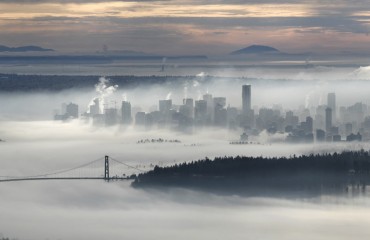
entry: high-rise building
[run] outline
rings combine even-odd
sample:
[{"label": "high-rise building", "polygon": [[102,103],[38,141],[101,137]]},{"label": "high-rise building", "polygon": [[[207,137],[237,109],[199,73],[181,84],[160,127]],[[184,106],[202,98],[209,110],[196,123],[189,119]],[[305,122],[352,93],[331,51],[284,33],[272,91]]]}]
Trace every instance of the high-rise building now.
[{"label": "high-rise building", "polygon": [[236,128],[237,126],[238,111],[237,108],[228,106],[227,109],[227,124],[229,128]]},{"label": "high-rise building", "polygon": [[186,113],[188,113],[184,116],[187,116],[189,118],[193,118],[194,116],[194,100],[191,98],[186,98],[188,99],[183,99],[183,107],[184,105],[186,109]]},{"label": "high-rise building", "polygon": [[145,125],[145,121],[146,113],[144,112],[137,112],[135,116],[135,124],[138,125],[144,126]]},{"label": "high-rise building", "polygon": [[169,113],[170,109],[171,111],[172,105],[172,100],[170,99],[168,100],[159,100],[159,110],[162,114],[166,114]]},{"label": "high-rise building", "polygon": [[213,116],[214,121],[213,123],[218,126],[222,126],[226,127],[227,121],[227,110],[225,109],[226,103],[226,98],[224,97],[216,97],[214,98],[213,99],[214,117]]},{"label": "high-rise building", "polygon": [[306,133],[312,133],[313,131],[313,118],[311,117],[306,117],[306,130],[305,128]]},{"label": "high-rise building", "polygon": [[353,133],[353,127],[352,123],[346,123],[345,126],[345,135],[347,136]]},{"label": "high-rise building", "polygon": [[212,95],[207,93],[208,94],[204,94],[203,96],[203,100],[204,100],[208,103],[212,103],[213,100],[211,99],[213,98]]},{"label": "high-rise building", "polygon": [[195,118],[198,119],[205,119],[207,112],[207,102],[204,100],[199,100],[195,101]]},{"label": "high-rise building", "polygon": [[131,106],[130,102],[124,101],[122,101],[121,113],[122,119],[122,123],[125,124],[130,124],[132,122],[131,111]]},{"label": "high-rise building", "polygon": [[328,108],[325,109],[325,123],[326,131],[328,135],[331,133],[332,125],[332,109],[328,107]]},{"label": "high-rise building", "polygon": [[105,110],[104,108],[104,112],[105,124],[107,126],[111,126],[117,124],[117,109],[115,108],[106,108]]},{"label": "high-rise building", "polygon": [[205,125],[207,118],[207,101],[205,100],[197,100],[199,101],[195,101],[195,115],[194,113],[195,124],[198,125],[202,126]]},{"label": "high-rise building", "polygon": [[203,100],[205,100],[207,104],[207,123],[210,124],[213,122],[214,116],[214,114],[213,99],[212,95],[207,93],[208,94],[203,95]]},{"label": "high-rise building", "polygon": [[250,112],[251,108],[251,85],[243,85],[242,88],[242,106],[243,114],[248,114]]},{"label": "high-rise building", "polygon": [[96,98],[93,100],[94,104],[90,105],[90,112],[91,116],[93,116],[97,114],[100,114],[100,107],[99,98]]},{"label": "high-rise building", "polygon": [[332,114],[334,122],[336,119],[336,97],[335,93],[328,93],[327,98],[327,106],[332,109]]},{"label": "high-rise building", "polygon": [[321,130],[322,129],[317,129],[316,132],[316,139],[318,142],[322,142],[325,141],[325,131]]},{"label": "high-rise building", "polygon": [[78,118],[78,106],[77,104],[69,103],[70,104],[66,105],[66,112],[65,114],[67,118],[71,117],[74,118]]},{"label": "high-rise building", "polygon": [[173,109],[172,100],[170,99],[166,100],[159,100],[159,111],[158,120],[159,126],[163,127],[168,126],[172,123],[173,112],[172,109]]}]

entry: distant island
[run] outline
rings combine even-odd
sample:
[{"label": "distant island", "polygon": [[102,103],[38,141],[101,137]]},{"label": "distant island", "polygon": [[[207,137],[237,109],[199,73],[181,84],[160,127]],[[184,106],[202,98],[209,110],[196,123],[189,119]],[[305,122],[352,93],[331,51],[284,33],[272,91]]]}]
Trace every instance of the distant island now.
[{"label": "distant island", "polygon": [[157,139],[142,139],[137,141],[137,144],[155,143],[181,143],[181,141],[176,139],[168,139],[170,140],[166,139],[159,138]]},{"label": "distant island", "polygon": [[229,54],[233,55],[237,55],[250,54],[258,54],[275,53],[280,53],[280,51],[275,48],[269,46],[257,45],[252,45],[235,51],[234,51]]},{"label": "distant island", "polygon": [[52,49],[48,49],[37,46],[27,46],[13,47],[9,47],[2,45],[0,45],[0,52],[40,52],[55,51]]},{"label": "distant island", "polygon": [[161,167],[157,166],[151,171],[138,175],[131,186],[139,188],[168,187],[178,187],[233,194],[261,195],[293,193],[304,194],[313,194],[318,195],[322,193],[344,193],[352,188],[360,189],[364,190],[370,182],[370,153],[367,151],[356,151],[330,154],[294,156],[288,157],[276,157],[272,158],[262,157],[247,157],[243,156],[231,157],[219,157],[212,160],[207,158],[202,160],[179,164],[168,167]]}]

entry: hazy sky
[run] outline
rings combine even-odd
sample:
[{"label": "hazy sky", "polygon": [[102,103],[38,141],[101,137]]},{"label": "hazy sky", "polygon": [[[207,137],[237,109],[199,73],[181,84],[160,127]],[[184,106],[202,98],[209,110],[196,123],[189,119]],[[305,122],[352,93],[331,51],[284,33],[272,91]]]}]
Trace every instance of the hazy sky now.
[{"label": "hazy sky", "polygon": [[289,0],[168,0],[163,1],[147,0],[118,1],[86,0],[0,0],[0,44],[12,46],[31,44],[56,49],[60,51],[100,51],[105,43],[110,50],[134,50],[152,53],[175,54],[223,54],[253,44],[271,45],[287,52],[339,52],[344,51],[361,52],[369,52],[370,6],[368,0],[299,0],[295,1]]}]

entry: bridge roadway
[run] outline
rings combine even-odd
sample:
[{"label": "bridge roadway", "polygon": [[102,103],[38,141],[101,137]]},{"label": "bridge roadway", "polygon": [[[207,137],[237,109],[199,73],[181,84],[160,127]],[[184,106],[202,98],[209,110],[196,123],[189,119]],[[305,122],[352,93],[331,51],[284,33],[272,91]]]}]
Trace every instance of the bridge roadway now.
[{"label": "bridge roadway", "polygon": [[[27,181],[34,181],[41,180],[45,181],[50,180],[103,180],[107,181],[129,180],[133,180],[130,178],[126,176],[128,175],[123,174],[118,175],[110,176],[109,162],[110,159],[114,162],[129,168],[134,169],[140,172],[145,172],[145,171],[133,166],[127,164],[118,160],[108,157],[110,156],[105,156],[104,158],[100,158],[95,160],[73,168],[65,170],[58,171],[51,173],[42,174],[30,176],[18,176],[20,177],[12,176],[0,176],[0,182],[4,182]],[[102,159],[104,159],[104,170],[103,175],[98,174],[94,175],[100,177],[81,177],[81,175],[76,177],[58,177],[58,174],[63,174],[77,170],[98,163]]]},{"label": "bridge roadway", "polygon": [[8,179],[4,179],[0,180],[0,182],[6,182],[25,181],[33,181],[42,180],[46,181],[51,180],[102,180],[109,181],[128,180],[132,180],[131,178],[125,177],[113,177],[109,178],[99,177],[61,177],[47,178],[43,177],[45,178],[20,178]]}]

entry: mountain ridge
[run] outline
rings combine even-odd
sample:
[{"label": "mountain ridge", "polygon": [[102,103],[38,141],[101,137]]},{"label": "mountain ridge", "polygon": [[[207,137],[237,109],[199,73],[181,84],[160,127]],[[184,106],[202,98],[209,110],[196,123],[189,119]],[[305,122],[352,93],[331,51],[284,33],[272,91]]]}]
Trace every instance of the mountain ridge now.
[{"label": "mountain ridge", "polygon": [[4,45],[0,45],[0,52],[43,52],[50,51],[54,51],[56,50],[44,48],[37,46],[30,45],[26,46],[13,47],[9,47]]},{"label": "mountain ridge", "polygon": [[250,45],[250,46],[234,51],[230,53],[230,55],[234,55],[251,54],[257,54],[274,53],[282,53],[277,49],[269,46],[261,45]]}]

